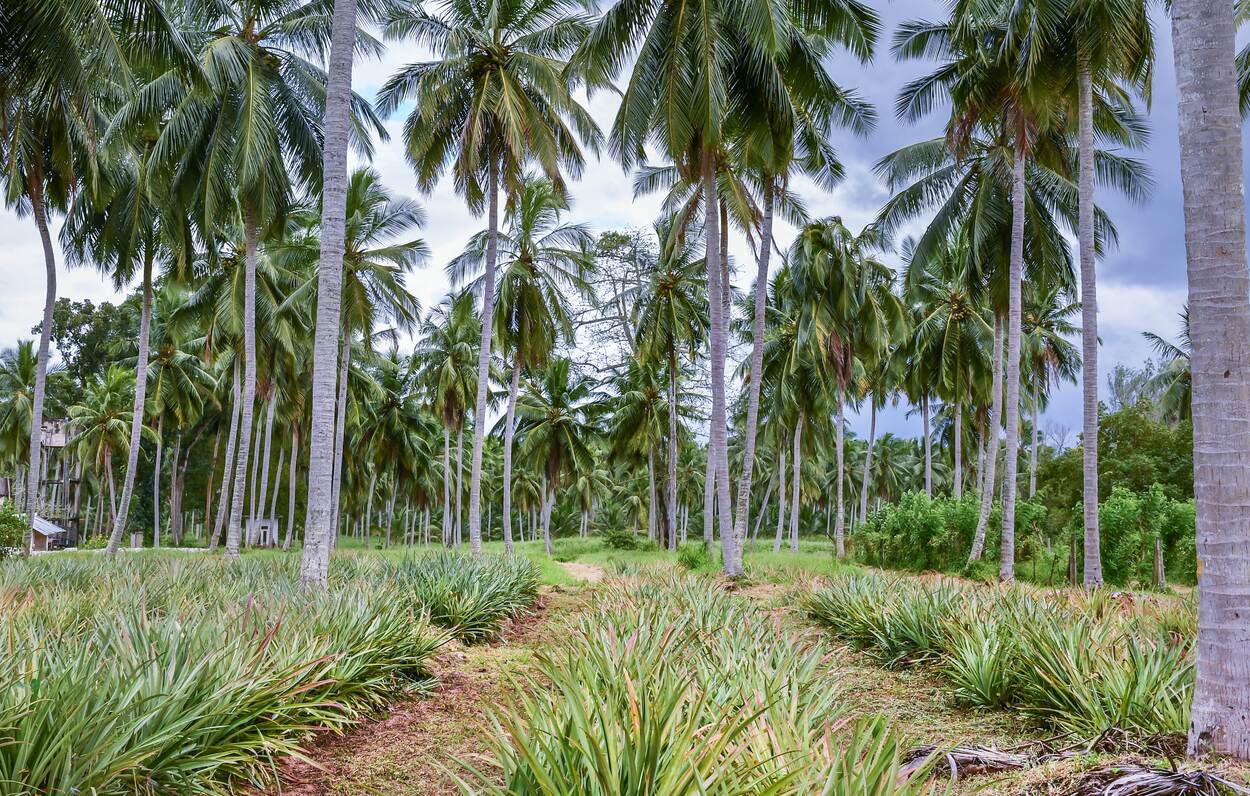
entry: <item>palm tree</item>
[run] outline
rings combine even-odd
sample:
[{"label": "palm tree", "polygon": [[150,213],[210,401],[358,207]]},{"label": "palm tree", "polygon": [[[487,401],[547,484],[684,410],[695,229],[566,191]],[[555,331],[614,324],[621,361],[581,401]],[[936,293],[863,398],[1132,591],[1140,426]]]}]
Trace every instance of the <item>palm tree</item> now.
[{"label": "palm tree", "polygon": [[[310,59],[325,56],[330,37],[331,15],[311,15],[304,4],[248,0],[232,4],[197,3],[187,7],[184,22],[188,42],[200,52],[201,67],[208,81],[206,90],[187,81],[154,146],[152,157],[165,184],[161,191],[180,207],[193,210],[193,220],[200,235],[209,240],[241,230],[245,265],[240,435],[227,533],[226,556],[238,557],[257,380],[256,321],[257,260],[261,241],[282,229],[296,187],[312,190],[321,182],[322,155],[319,127],[324,112],[326,74]],[[362,153],[369,154],[369,132],[385,138],[385,130],[364,99],[356,98],[352,104],[355,143]],[[382,45],[361,30],[355,31],[356,46],[366,52],[379,52]],[[168,92],[166,75],[151,84]]]},{"label": "palm tree", "polygon": [[1188,306],[1180,314],[1181,323],[1177,342],[1170,341],[1154,333],[1148,332],[1142,333],[1160,358],[1160,369],[1149,379],[1148,386],[1158,396],[1159,412],[1164,420],[1173,424],[1191,418],[1193,384],[1191,359],[1193,347],[1190,332],[1190,318]]},{"label": "palm tree", "polygon": [[613,380],[612,386],[617,394],[610,400],[611,412],[607,435],[613,456],[631,465],[646,461],[648,489],[647,513],[650,533],[655,536],[658,510],[655,479],[655,453],[669,425],[668,416],[671,406],[665,398],[667,392],[660,367],[631,356],[626,372]]},{"label": "palm tree", "polygon": [[571,475],[593,469],[594,457],[592,446],[595,431],[586,414],[591,397],[591,382],[572,373],[570,359],[557,357],[552,359],[544,370],[523,394],[518,403],[522,439],[521,455],[535,462],[544,474],[547,493],[543,498],[543,526],[545,551],[551,554],[550,522],[557,488]]},{"label": "palm tree", "polygon": [[1023,342],[1023,359],[1029,376],[1032,441],[1030,446],[1028,495],[1031,500],[1036,492],[1038,453],[1040,442],[1040,413],[1056,382],[1062,381],[1074,383],[1082,366],[1080,355],[1069,339],[1080,331],[1068,320],[1080,310],[1080,304],[1071,300],[1065,292],[1058,288],[1039,283],[1031,283],[1024,292],[1024,311],[1022,324]]},{"label": "palm tree", "polygon": [[681,368],[679,353],[693,362],[697,350],[705,336],[708,324],[708,307],[701,295],[704,289],[702,277],[707,271],[698,248],[682,236],[675,219],[656,227],[661,254],[651,274],[650,284],[637,305],[636,336],[640,360],[653,366],[660,365],[667,371],[668,391],[666,521],[668,532],[667,547],[676,550],[678,521],[677,515],[678,417],[678,382]]},{"label": "palm tree", "polygon": [[451,504],[450,432],[454,427],[461,435],[468,405],[477,388],[475,327],[477,323],[472,294],[466,290],[446,298],[430,311],[420,328],[418,346],[413,355],[413,366],[417,369],[421,386],[431,411],[441,422],[444,432],[444,446],[442,476],[443,488],[443,516],[442,525],[443,543],[449,545],[454,541]]},{"label": "palm tree", "polygon": [[[38,363],[34,342],[29,340],[19,340],[16,347],[0,351],[0,462],[13,467],[21,490],[28,488],[22,478],[22,461],[29,459],[30,427],[33,410]],[[46,385],[53,388],[64,371],[62,366],[55,365],[47,369]],[[54,414],[63,411],[56,401],[56,389],[48,391],[49,402],[47,406]],[[9,494],[15,494],[20,490],[14,487]]]},{"label": "palm tree", "polygon": [[1234,74],[1235,23],[1228,5],[1207,0],[1176,0],[1171,10],[1176,58],[1182,182],[1184,189],[1194,396],[1193,408],[1197,549],[1203,575],[1199,606],[1197,673],[1189,736],[1189,754],[1212,752],[1250,758],[1250,678],[1244,677],[1244,639],[1250,636],[1250,614],[1240,608],[1246,583],[1250,583],[1250,558],[1243,543],[1250,524],[1250,483],[1244,477],[1250,445],[1250,386],[1240,361],[1250,336],[1250,277],[1247,273],[1240,117]]},{"label": "palm tree", "polygon": [[387,31],[391,37],[411,36],[435,51],[438,61],[407,65],[387,81],[379,94],[379,109],[391,113],[406,99],[416,104],[405,125],[405,149],[423,190],[430,190],[450,161],[456,187],[476,214],[486,206],[489,235],[485,255],[469,508],[470,545],[475,556],[481,553],[481,473],[493,324],[498,243],[498,194],[501,183],[511,193],[519,187],[525,163],[533,159],[561,193],[564,189],[561,169],[577,177],[585,164],[578,139],[597,149],[600,134],[591,117],[574,98],[564,59],[583,41],[589,21],[570,0],[492,0],[485,4],[443,0],[434,14],[418,7],[406,7],[388,20]]},{"label": "palm tree", "polygon": [[114,364],[107,370],[102,379],[89,385],[83,395],[83,402],[70,407],[68,413],[73,437],[66,446],[69,451],[77,454],[79,459],[100,474],[108,486],[110,505],[110,517],[115,517],[118,513],[113,466],[113,458],[116,453],[125,453],[131,439],[130,418],[127,412],[127,404],[131,401],[134,381],[129,370]]},{"label": "palm tree", "polygon": [[[504,264],[494,309],[494,334],[500,355],[511,355],[511,376],[505,420],[502,459],[502,517],[505,548],[512,553],[511,490],[516,404],[522,373],[542,370],[559,341],[574,341],[570,297],[590,298],[593,292],[586,279],[593,266],[590,233],[581,225],[564,223],[561,219],[569,203],[550,180],[527,176],[505,206],[505,230],[495,236],[498,253]],[[490,229],[475,234],[464,253],[449,264],[453,284],[458,284],[482,270],[491,235]],[[482,290],[484,276],[477,276],[472,285],[474,292]]]},{"label": "palm tree", "polygon": [[1082,348],[1083,442],[1083,517],[1085,533],[1085,558],[1084,585],[1088,588],[1102,585],[1098,522],[1098,344],[1095,245],[1095,173],[1096,167],[1094,105],[1095,93],[1114,95],[1125,106],[1129,105],[1120,85],[1128,83],[1143,93],[1149,93],[1154,52],[1152,24],[1146,3],[1115,0],[1070,3],[1055,44],[1061,62],[1075,78],[1075,100],[1078,135],[1078,223],[1077,232],[1080,269],[1080,292]]}]

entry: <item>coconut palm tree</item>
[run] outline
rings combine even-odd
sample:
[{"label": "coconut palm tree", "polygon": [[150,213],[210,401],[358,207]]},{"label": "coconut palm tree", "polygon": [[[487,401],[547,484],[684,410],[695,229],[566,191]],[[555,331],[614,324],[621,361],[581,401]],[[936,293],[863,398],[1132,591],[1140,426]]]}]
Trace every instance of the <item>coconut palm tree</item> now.
[{"label": "coconut palm tree", "polygon": [[[144,94],[159,90],[174,97],[174,106],[153,148],[152,158],[165,195],[179,207],[189,209],[199,235],[210,241],[241,229],[245,263],[240,435],[227,533],[226,556],[238,557],[257,382],[256,317],[257,264],[261,242],[281,232],[296,189],[313,190],[320,186],[322,162],[320,126],[324,114],[326,74],[315,62],[325,56],[330,43],[332,16],[309,14],[305,4],[251,0],[235,4],[189,3],[182,20],[187,41],[198,53],[207,86],[199,86],[187,81],[167,87],[168,76],[158,77]],[[386,137],[385,128],[362,98],[352,101],[353,140],[362,154],[370,154],[369,134]],[[382,45],[359,28],[354,33],[357,49],[378,54]]]},{"label": "coconut palm tree", "polygon": [[668,415],[671,405],[666,399],[667,391],[661,366],[630,357],[627,372],[612,380],[612,387],[616,394],[607,402],[611,407],[607,435],[613,457],[632,466],[640,462],[646,462],[648,499],[646,514],[651,535],[656,536],[658,507],[655,473],[655,451],[659,448],[669,426]]},{"label": "coconut palm tree", "polygon": [[597,151],[600,134],[593,120],[574,98],[564,59],[583,41],[590,23],[571,0],[492,0],[485,4],[443,0],[433,12],[417,6],[403,6],[387,23],[387,34],[393,38],[410,37],[434,50],[438,61],[406,65],[386,82],[379,94],[379,109],[388,114],[408,99],[415,103],[404,127],[406,151],[422,189],[430,190],[450,162],[456,186],[476,214],[486,209],[489,234],[485,255],[469,508],[469,535],[473,554],[481,554],[481,474],[498,255],[498,196],[501,184],[510,194],[519,188],[526,163],[534,160],[560,193],[564,190],[562,171],[577,177],[585,164],[578,139]]},{"label": "coconut palm tree", "polygon": [[[567,200],[549,179],[527,176],[510,196],[505,208],[504,229],[495,236],[497,254],[502,264],[494,310],[494,337],[500,355],[511,360],[511,373],[503,433],[502,468],[502,517],[505,548],[512,553],[511,492],[516,405],[522,373],[541,371],[560,341],[574,341],[570,299],[592,299],[593,291],[586,279],[593,267],[592,237],[584,225],[564,223],[561,216],[570,208]],[[492,236],[489,228],[474,235],[464,253],[448,264],[453,286],[472,279],[471,289],[476,293],[484,289],[485,256]]]},{"label": "coconut palm tree", "polygon": [[1250,758],[1250,679],[1244,676],[1244,639],[1250,636],[1250,614],[1239,608],[1246,583],[1250,583],[1250,560],[1243,542],[1250,527],[1250,483],[1244,477],[1250,445],[1250,385],[1240,359],[1250,338],[1250,286],[1246,266],[1245,217],[1240,120],[1234,76],[1235,21],[1228,5],[1207,0],[1176,0],[1171,11],[1176,60],[1178,109],[1189,282],[1189,303],[1194,395],[1193,407],[1197,548],[1203,575],[1199,606],[1197,672],[1189,735],[1190,754],[1213,752]]},{"label": "coconut palm tree", "polygon": [[543,498],[543,526],[545,551],[551,555],[550,522],[557,488],[577,473],[592,470],[594,466],[593,442],[596,432],[586,412],[592,397],[591,382],[574,374],[567,358],[557,357],[552,359],[542,373],[525,390],[518,402],[522,457],[534,462],[544,475],[546,493]]},{"label": "coconut palm tree", "polygon": [[1193,384],[1191,359],[1193,347],[1190,331],[1190,316],[1188,306],[1180,314],[1180,326],[1177,341],[1173,342],[1151,332],[1142,333],[1160,359],[1160,368],[1149,380],[1148,387],[1158,396],[1159,412],[1163,419],[1172,424],[1191,419]]},{"label": "coconut palm tree", "polygon": [[131,418],[127,411],[134,385],[133,374],[122,366],[112,364],[100,380],[88,385],[83,395],[83,402],[70,407],[68,411],[70,426],[73,436],[66,447],[86,465],[92,468],[108,486],[111,518],[118,513],[113,463],[115,453],[125,454],[131,437],[130,428]]},{"label": "coconut palm tree", "polygon": [[709,320],[703,280],[706,268],[697,246],[683,236],[675,218],[657,226],[660,256],[650,276],[650,283],[636,307],[636,338],[641,362],[664,368],[667,375],[667,478],[665,515],[668,532],[667,546],[671,550],[676,550],[678,524],[677,511],[678,423],[678,382],[683,364],[678,357],[693,361],[707,331]]},{"label": "coconut palm tree", "polygon": [[1030,447],[1028,497],[1032,499],[1036,491],[1038,452],[1040,444],[1040,413],[1057,381],[1075,383],[1082,366],[1080,355],[1070,339],[1080,331],[1069,319],[1081,309],[1079,302],[1074,301],[1061,289],[1041,283],[1030,283],[1023,295],[1024,311],[1022,322],[1023,346],[1023,359],[1028,376],[1032,439]]}]

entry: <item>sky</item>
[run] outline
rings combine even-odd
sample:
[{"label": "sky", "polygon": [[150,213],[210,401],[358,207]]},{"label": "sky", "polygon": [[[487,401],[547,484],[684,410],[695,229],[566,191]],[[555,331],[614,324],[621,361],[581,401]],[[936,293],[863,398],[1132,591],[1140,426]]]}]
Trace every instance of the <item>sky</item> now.
[{"label": "sky", "polygon": [[[1098,267],[1100,365],[1104,375],[1117,363],[1137,366],[1151,354],[1143,330],[1174,338],[1186,293],[1182,208],[1171,36],[1167,20],[1156,13],[1157,65],[1148,116],[1151,135],[1148,148],[1134,154],[1150,165],[1156,186],[1149,200],[1138,205],[1105,189],[1097,197],[1119,229],[1119,247],[1106,255]],[[893,102],[901,86],[926,71],[923,63],[893,61],[888,44],[900,21],[915,18],[940,19],[944,7],[933,0],[895,0],[876,4],[882,20],[882,34],[875,59],[866,66],[845,55],[834,56],[828,67],[840,85],[854,88],[877,108],[877,129],[862,139],[841,131],[833,141],[845,165],[846,180],[828,194],[801,179],[796,186],[812,217],[839,215],[856,230],[871,221],[890,194],[871,171],[875,160],[899,147],[940,133],[944,109],[914,126],[894,119]],[[392,192],[417,197],[427,210],[428,222],[422,233],[433,253],[429,264],[409,278],[409,287],[427,308],[438,302],[448,289],[443,267],[485,223],[469,213],[446,179],[428,196],[419,195],[399,142],[402,112],[388,122],[392,140],[378,144],[372,164]],[[40,321],[44,292],[42,253],[34,221],[0,209],[0,349],[31,336],[31,328]],[[659,212],[659,197],[632,197],[630,176],[608,157],[598,160],[591,155],[581,179],[570,183],[573,205],[571,217],[597,231],[650,226]],[[357,62],[353,81],[356,92],[371,98],[384,80],[405,62],[423,60],[427,55],[404,43],[393,43],[381,60]],[[58,296],[114,302],[121,298],[108,281],[91,269],[65,270],[64,259],[58,258]],[[1082,417],[1079,386],[1059,387],[1041,422],[1044,431],[1079,430]],[[884,409],[877,430],[912,436],[919,432],[919,418],[907,417],[905,407]],[[609,127],[616,110],[616,97],[603,91],[588,100],[588,109],[604,130]],[[735,239],[730,250],[737,267],[736,284],[747,289],[754,269],[744,241]],[[780,246],[788,245],[796,230],[779,221],[776,233]],[[866,432],[866,418],[851,419],[858,433]],[[1106,398],[1106,377],[1100,378],[1100,393]],[[902,232],[919,233],[922,222]]]}]

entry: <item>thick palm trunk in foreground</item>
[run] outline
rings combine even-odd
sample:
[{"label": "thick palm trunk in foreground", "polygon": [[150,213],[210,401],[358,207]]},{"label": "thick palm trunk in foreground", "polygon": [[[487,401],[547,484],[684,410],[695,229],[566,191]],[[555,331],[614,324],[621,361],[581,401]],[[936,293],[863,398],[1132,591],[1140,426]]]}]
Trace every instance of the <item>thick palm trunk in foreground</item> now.
[{"label": "thick palm trunk in foreground", "polygon": [[335,449],[337,355],[341,322],[342,263],[344,248],[347,180],[348,123],[356,26],[356,0],[334,0],[331,23],[331,45],[328,64],[324,120],[322,220],[311,404],[311,438],[303,555],[299,580],[303,589],[325,588],[328,581],[328,566],[335,528],[335,461],[342,456]]},{"label": "thick palm trunk in foreground", "polygon": [[243,339],[244,359],[240,424],[240,440],[237,448],[238,456],[235,469],[233,492],[227,525],[225,555],[229,558],[239,558],[246,482],[250,451],[256,388],[256,373],[255,322],[258,231],[254,211],[249,209],[245,218],[245,254]]},{"label": "thick palm trunk in foreground", "polygon": [[46,378],[56,293],[56,262],[47,223],[42,181],[38,175],[32,174],[29,183],[29,194],[34,218],[39,231],[44,255],[46,284],[44,309],[41,327],[31,411],[31,427],[29,437],[29,463],[26,474],[25,509],[32,524],[27,529],[24,548],[28,556],[33,551],[33,520],[39,505],[43,407],[46,393]]},{"label": "thick palm trunk in foreground", "polygon": [[747,413],[744,440],[742,472],[739,483],[733,531],[734,541],[740,555],[743,548],[748,520],[757,432],[761,384],[766,302],[772,240],[773,208],[771,186],[765,186],[759,255],[754,290],[753,338],[750,369],[748,377]]},{"label": "thick palm trunk in foreground", "polygon": [[1018,488],[1017,478],[1019,461],[1020,409],[1020,370],[1021,360],[1023,244],[1025,221],[1025,154],[1019,147],[1015,155],[1012,197],[1013,210],[1011,252],[1009,267],[1009,285],[1007,342],[1005,426],[1005,444],[1002,507],[1002,533],[999,576],[1001,581],[1014,581],[1015,541],[1015,504]]},{"label": "thick palm trunk in foreground", "polygon": [[[115,519],[106,551],[110,555],[117,551],[126,526],[137,474],[141,435],[146,405],[146,388],[152,305],[152,255],[149,247],[145,252],[143,272],[142,299],[134,397],[131,418],[130,448],[128,453],[126,474],[124,479],[120,506]],[[154,510],[159,517],[159,506],[154,506]]]},{"label": "thick palm trunk in foreground", "polygon": [[969,558],[970,562],[979,561],[983,553],[987,527],[993,502],[996,473],[998,437],[1001,424],[1002,402],[1002,375],[1003,341],[1001,318],[995,315],[991,391],[991,408],[988,429],[983,435],[982,444],[984,451],[979,478],[980,484],[980,509],[972,547]]},{"label": "thick palm trunk in foreground", "polygon": [[1189,737],[1189,753],[1217,752],[1250,759],[1250,608],[1246,597],[1250,581],[1250,374],[1247,359],[1250,341],[1250,276],[1247,272],[1241,134],[1234,55],[1235,29],[1231,3],[1214,0],[1173,0],[1171,11],[1177,79],[1182,178],[1186,227],[1192,355],[1194,455],[1199,597],[1196,679]]},{"label": "thick palm trunk in foreground", "polygon": [[1088,63],[1082,62],[1078,79],[1079,97],[1079,186],[1078,233],[1081,288],[1082,344],[1082,384],[1083,406],[1082,443],[1083,465],[1084,585],[1090,589],[1103,584],[1100,553],[1100,534],[1098,516],[1098,345],[1094,216],[1095,204],[1092,82]]},{"label": "thick palm trunk in foreground", "polygon": [[490,166],[488,192],[488,234],[483,291],[480,345],[478,363],[473,446],[471,460],[469,508],[469,532],[471,553],[476,556],[481,554],[482,543],[481,532],[481,487],[482,463],[486,416],[490,356],[492,339],[495,274],[497,261],[498,217],[498,169],[494,162]]}]

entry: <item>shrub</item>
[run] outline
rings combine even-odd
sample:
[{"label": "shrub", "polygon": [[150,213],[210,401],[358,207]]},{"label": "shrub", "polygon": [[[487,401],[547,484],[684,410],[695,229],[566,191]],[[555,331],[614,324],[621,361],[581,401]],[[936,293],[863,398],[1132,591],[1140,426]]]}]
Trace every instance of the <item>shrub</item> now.
[{"label": "shrub", "polygon": [[616,550],[633,550],[642,548],[648,545],[650,540],[636,533],[619,528],[609,528],[603,534],[603,542],[608,548]]},{"label": "shrub", "polygon": [[677,564],[688,572],[705,568],[710,564],[712,557],[705,542],[700,541],[681,545],[677,552]]},{"label": "shrub", "polygon": [[0,558],[20,552],[24,544],[24,537],[30,526],[28,516],[17,511],[15,506],[10,500],[2,500],[0,504]]}]

